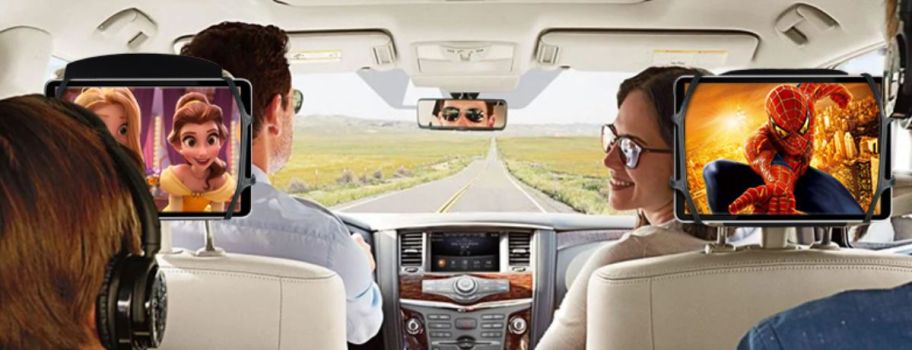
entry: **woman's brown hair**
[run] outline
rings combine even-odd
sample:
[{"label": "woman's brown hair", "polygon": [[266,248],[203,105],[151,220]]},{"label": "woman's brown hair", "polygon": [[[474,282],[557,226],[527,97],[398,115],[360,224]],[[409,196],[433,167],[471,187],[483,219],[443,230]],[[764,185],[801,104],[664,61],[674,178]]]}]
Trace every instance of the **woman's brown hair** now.
[{"label": "woman's brown hair", "polygon": [[[222,144],[227,139],[228,133],[223,121],[222,109],[216,105],[209,104],[206,96],[198,92],[191,92],[184,95],[178,100],[175,114],[173,120],[173,127],[168,137],[169,143],[176,148],[180,143],[180,132],[184,125],[189,124],[202,124],[210,122],[215,122],[218,132],[218,136]],[[222,176],[226,171],[226,166],[224,162],[217,158],[209,167],[210,173],[206,180],[206,184],[205,189],[210,189],[209,181],[215,178]]]},{"label": "woman's brown hair", "polygon": [[[617,93],[618,108],[632,91],[637,90],[643,92],[649,102],[653,107],[656,113],[660,134],[668,146],[674,147],[674,117],[675,113],[674,88],[675,81],[680,77],[688,75],[713,75],[708,71],[703,69],[678,66],[648,67],[636,75],[622,82]],[[682,226],[682,230],[696,237],[707,240],[716,239],[716,228],[703,225],[686,224]],[[636,228],[651,224],[642,212],[638,212]]]},{"label": "woman's brown hair", "polygon": [[139,223],[128,186],[119,180],[118,172],[141,169],[116,169],[112,159],[97,133],[71,116],[76,112],[96,118],[91,112],[71,103],[52,100],[36,94],[0,100],[0,349],[72,349],[88,344],[95,335],[89,329],[87,321],[101,287],[106,265],[113,256],[121,251],[140,252]]}]

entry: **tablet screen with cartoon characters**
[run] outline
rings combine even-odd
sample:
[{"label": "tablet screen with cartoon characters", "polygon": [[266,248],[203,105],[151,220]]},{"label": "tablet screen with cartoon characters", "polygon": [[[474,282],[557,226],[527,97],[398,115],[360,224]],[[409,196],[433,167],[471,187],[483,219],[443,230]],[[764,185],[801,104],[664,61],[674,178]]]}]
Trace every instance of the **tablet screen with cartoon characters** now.
[{"label": "tablet screen with cartoon characters", "polygon": [[[75,86],[70,85],[62,98],[92,111],[100,117],[116,140],[127,148],[143,164],[148,186],[163,217],[178,214],[223,214],[233,197],[237,187],[239,162],[250,157],[240,157],[242,139],[240,115],[236,101],[229,88],[216,86]],[[241,204],[236,207],[238,213],[250,205]]]},{"label": "tablet screen with cartoon characters", "polygon": [[[751,81],[747,78],[725,80],[721,77],[699,83],[692,93],[684,118],[684,165],[678,165],[678,171],[685,171],[689,189],[698,213],[702,216],[729,218],[742,217],[787,218],[863,218],[874,198],[883,159],[881,135],[882,125],[877,101],[869,85],[863,78],[821,79],[807,78],[796,81]],[[881,203],[875,203],[874,218],[881,216]]]}]

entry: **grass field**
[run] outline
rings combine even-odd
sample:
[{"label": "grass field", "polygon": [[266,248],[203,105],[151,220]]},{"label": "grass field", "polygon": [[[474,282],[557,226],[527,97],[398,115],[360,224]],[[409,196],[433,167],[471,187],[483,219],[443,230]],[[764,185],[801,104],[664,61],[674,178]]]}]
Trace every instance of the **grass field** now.
[{"label": "grass field", "polygon": [[365,125],[341,125],[316,127],[311,124],[297,128],[291,158],[284,168],[272,177],[272,183],[279,189],[314,200],[326,206],[333,206],[386,192],[407,188],[448,176],[464,168],[473,158],[483,156],[489,144],[490,135],[473,135]]},{"label": "grass field", "polygon": [[617,214],[607,205],[608,185],[608,171],[602,164],[604,153],[600,150],[598,137],[497,137],[497,144],[502,159],[506,161],[508,168],[513,175],[526,184],[543,192],[552,198],[566,204],[580,212],[588,214]]},{"label": "grass field", "polygon": [[[387,123],[350,118],[325,117],[306,117],[297,125],[291,158],[284,168],[271,178],[273,184],[284,191],[314,200],[326,206],[333,206],[384,193],[408,188],[452,175],[465,167],[473,160],[484,155],[488,148],[491,134],[418,130],[412,123]],[[528,136],[502,136],[497,136],[497,146],[511,173],[521,181],[570,206],[581,213],[594,214],[615,214],[607,205],[607,171],[602,164],[602,156],[597,137],[570,136],[560,137]]]}]

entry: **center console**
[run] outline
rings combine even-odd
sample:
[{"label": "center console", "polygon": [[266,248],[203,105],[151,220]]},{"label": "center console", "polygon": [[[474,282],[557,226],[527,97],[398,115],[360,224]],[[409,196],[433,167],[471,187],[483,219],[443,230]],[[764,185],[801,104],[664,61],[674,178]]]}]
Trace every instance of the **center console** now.
[{"label": "center console", "polygon": [[399,232],[399,264],[398,285],[401,338],[403,349],[463,350],[529,349],[534,285],[532,251],[531,244],[534,230],[514,230],[404,231]]}]

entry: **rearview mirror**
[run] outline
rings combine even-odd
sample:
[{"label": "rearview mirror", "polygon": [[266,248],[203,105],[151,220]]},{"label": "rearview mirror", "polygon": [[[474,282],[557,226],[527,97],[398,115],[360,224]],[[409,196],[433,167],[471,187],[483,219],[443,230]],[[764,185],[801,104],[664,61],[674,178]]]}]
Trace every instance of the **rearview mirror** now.
[{"label": "rearview mirror", "polygon": [[456,130],[501,130],[505,128],[507,119],[507,108],[505,100],[491,99],[420,99],[417,104],[418,120],[419,127],[427,129]]}]

